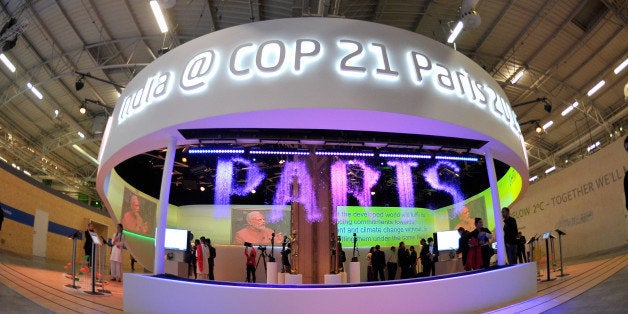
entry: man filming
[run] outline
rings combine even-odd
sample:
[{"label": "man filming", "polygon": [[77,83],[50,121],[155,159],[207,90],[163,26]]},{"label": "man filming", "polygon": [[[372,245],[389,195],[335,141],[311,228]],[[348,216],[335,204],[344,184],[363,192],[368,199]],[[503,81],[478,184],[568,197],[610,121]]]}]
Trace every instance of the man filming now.
[{"label": "man filming", "polygon": [[244,253],[246,257],[246,282],[251,282],[255,283],[256,281],[256,276],[255,272],[256,272],[255,262],[257,253],[255,249],[252,245],[251,243],[245,242],[244,244],[245,248]]}]

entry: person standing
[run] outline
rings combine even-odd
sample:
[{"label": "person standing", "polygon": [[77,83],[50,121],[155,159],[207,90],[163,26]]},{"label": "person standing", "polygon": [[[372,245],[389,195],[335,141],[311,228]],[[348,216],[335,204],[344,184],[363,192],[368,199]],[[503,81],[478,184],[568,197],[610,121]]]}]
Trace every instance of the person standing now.
[{"label": "person standing", "polygon": [[517,232],[517,252],[518,262],[521,263],[526,263],[528,262],[526,254],[525,246],[526,244],[526,240],[525,236],[523,236],[521,232]]},{"label": "person standing", "polygon": [[367,281],[374,281],[374,272],[372,262],[372,258],[374,250],[375,250],[374,247],[371,247],[368,254],[366,255],[367,267]]},{"label": "person standing", "polygon": [[466,267],[466,262],[469,249],[469,231],[462,227],[461,227],[457,229],[460,236],[459,241],[459,247],[456,253],[461,254],[462,261],[463,265],[463,267]]},{"label": "person standing", "polygon": [[405,246],[405,244],[403,241],[399,243],[398,254],[398,264],[401,270],[401,272],[400,279],[404,279],[409,278],[409,269],[410,265],[409,260],[409,253]]},{"label": "person standing", "polygon": [[124,242],[123,225],[118,223],[117,228],[117,232],[113,235],[112,246],[110,257],[111,265],[111,281],[115,281],[122,282],[122,268],[121,264],[122,260],[122,251],[124,246]]},{"label": "person standing", "polygon": [[256,267],[255,263],[256,257],[256,251],[254,247],[250,246],[245,246],[245,250],[244,253],[246,257],[246,282],[250,282],[255,283],[256,281]]},{"label": "person standing", "polygon": [[203,237],[201,237],[201,246],[202,254],[203,258],[201,259],[203,263],[202,274],[203,279],[209,279],[209,262],[208,264],[210,254],[209,249],[207,245],[206,239]]},{"label": "person standing", "polygon": [[421,275],[424,277],[430,276],[432,271],[431,270],[431,255],[428,243],[427,242],[423,237],[420,241],[421,249],[419,254],[422,266],[422,271]]},{"label": "person standing", "polygon": [[91,257],[93,241],[91,235],[92,232],[94,232],[94,224],[91,222],[89,222],[87,228],[88,229],[84,231],[84,236],[85,240],[84,245],[83,247],[87,262],[89,267],[91,267]]},{"label": "person standing", "polygon": [[211,240],[210,238],[206,238],[206,242],[208,249],[209,256],[208,257],[208,279],[210,280],[214,280],[214,260],[216,256],[216,250],[211,244]]},{"label": "person standing", "polygon": [[410,246],[409,253],[409,261],[410,265],[409,270],[409,277],[412,278],[417,277],[417,264],[418,256],[414,246]]},{"label": "person standing", "polygon": [[490,238],[493,236],[489,229],[483,227],[483,220],[479,217],[475,217],[475,229],[470,232],[469,249],[469,254],[467,258],[467,264],[469,264],[468,270],[483,268],[488,268],[490,265],[490,258],[493,250],[490,246]]},{"label": "person standing", "polygon": [[518,243],[517,238],[518,230],[517,223],[515,219],[509,215],[509,208],[505,206],[502,210],[502,216],[504,220],[504,224],[503,228],[504,232],[504,242],[505,244],[508,263],[509,265],[513,265],[517,263],[517,253]]},{"label": "person standing", "polygon": [[384,252],[380,250],[380,245],[376,245],[375,247],[375,251],[373,252],[372,261],[373,268],[374,272],[374,281],[383,281],[385,280],[384,275],[384,270],[386,262],[385,254]]},{"label": "person standing", "polygon": [[195,264],[196,262],[196,270],[197,276],[201,279],[207,279],[203,277],[204,265],[203,251],[202,247],[201,242],[199,239],[195,239],[195,243],[196,259]]},{"label": "person standing", "polygon": [[0,206],[0,231],[2,228],[2,226],[4,218],[4,211]]},{"label": "person standing", "polygon": [[395,246],[391,246],[390,250],[393,252],[388,256],[387,262],[388,280],[394,280],[396,276],[398,265],[397,261],[398,257]]}]

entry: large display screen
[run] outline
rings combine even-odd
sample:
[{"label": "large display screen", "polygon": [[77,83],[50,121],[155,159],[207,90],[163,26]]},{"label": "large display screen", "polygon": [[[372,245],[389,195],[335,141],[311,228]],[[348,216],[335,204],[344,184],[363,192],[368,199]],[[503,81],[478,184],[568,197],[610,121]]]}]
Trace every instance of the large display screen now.
[{"label": "large display screen", "polygon": [[459,247],[459,240],[460,236],[457,230],[452,230],[450,231],[441,231],[437,232],[437,246],[440,251],[453,250],[457,250]]},{"label": "large display screen", "polygon": [[165,232],[164,247],[165,249],[176,250],[181,250],[183,251],[187,249],[188,241],[188,231],[181,229],[174,229],[166,228]]}]

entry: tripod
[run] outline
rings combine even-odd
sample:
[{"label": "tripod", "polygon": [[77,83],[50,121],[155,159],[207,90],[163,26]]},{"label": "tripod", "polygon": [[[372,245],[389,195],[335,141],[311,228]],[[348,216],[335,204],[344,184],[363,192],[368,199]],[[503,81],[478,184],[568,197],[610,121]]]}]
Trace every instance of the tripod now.
[{"label": "tripod", "polygon": [[256,272],[260,262],[261,259],[263,262],[264,270],[265,274],[267,273],[267,269],[266,258],[267,256],[265,248],[263,249],[260,248],[261,253],[260,254],[257,261],[255,269],[256,269]]}]

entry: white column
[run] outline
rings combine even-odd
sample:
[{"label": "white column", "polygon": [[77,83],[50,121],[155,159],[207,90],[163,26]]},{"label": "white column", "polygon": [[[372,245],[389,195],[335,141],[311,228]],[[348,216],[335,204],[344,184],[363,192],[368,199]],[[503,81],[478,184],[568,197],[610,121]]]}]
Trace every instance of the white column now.
[{"label": "white column", "polygon": [[176,153],[176,141],[175,137],[171,137],[168,144],[163,170],[159,202],[157,210],[157,221],[155,237],[155,241],[154,274],[164,274],[164,258],[165,252],[164,248],[165,234],[165,230],[167,221],[168,209],[168,205],[170,190],[173,167]]},{"label": "white column", "polygon": [[497,240],[497,263],[500,267],[506,264],[506,259],[504,239],[503,224],[501,213],[499,193],[498,189],[496,173],[494,163],[490,149],[486,149],[485,152],[485,158],[490,186],[494,217],[495,217],[495,240]]}]

